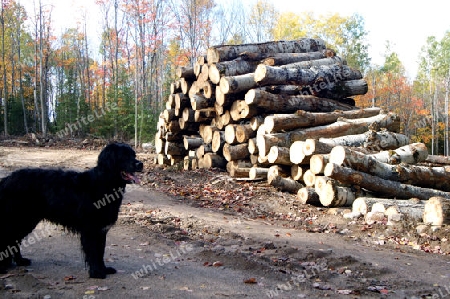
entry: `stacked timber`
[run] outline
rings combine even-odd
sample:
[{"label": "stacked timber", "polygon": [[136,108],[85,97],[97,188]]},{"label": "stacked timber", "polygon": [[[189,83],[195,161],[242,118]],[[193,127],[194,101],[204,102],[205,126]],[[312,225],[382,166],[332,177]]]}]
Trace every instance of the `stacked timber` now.
[{"label": "stacked timber", "polygon": [[[157,163],[170,165],[183,161],[184,170],[217,167],[226,169],[233,178],[248,180],[265,180],[278,189],[296,194],[301,203],[328,207],[351,206],[359,198],[367,198],[367,203],[374,203],[368,199],[385,197],[399,199],[416,198],[422,202],[432,198],[444,198],[444,203],[450,199],[449,159],[429,156],[424,143],[410,143],[408,137],[400,133],[400,121],[397,115],[376,107],[361,109],[356,107],[353,97],[367,93],[367,84],[359,71],[352,68],[332,50],[326,48],[321,39],[302,38],[298,40],[239,45],[223,45],[209,48],[206,55],[199,57],[192,68],[179,68],[176,73],[178,79],[171,84],[171,93],[167,100],[165,110],[161,113],[155,143]],[[446,209],[447,205],[438,200],[440,209]],[[360,208],[355,207],[355,214],[359,213]]]}]

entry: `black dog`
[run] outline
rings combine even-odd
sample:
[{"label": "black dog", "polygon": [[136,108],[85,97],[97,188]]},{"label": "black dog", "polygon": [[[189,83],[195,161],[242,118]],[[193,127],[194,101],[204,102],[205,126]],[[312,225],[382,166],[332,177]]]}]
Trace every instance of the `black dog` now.
[{"label": "black dog", "polygon": [[107,274],[117,273],[114,268],[106,267],[103,259],[107,232],[112,225],[116,222],[126,184],[134,183],[138,180],[133,173],[143,171],[143,163],[137,160],[135,152],[130,146],[120,143],[111,143],[103,149],[98,158],[97,166],[85,172],[27,168],[15,171],[0,182],[0,272],[4,273],[11,264],[13,259],[17,265],[29,265],[31,261],[21,256],[20,249],[18,245],[36,226],[41,220],[45,220],[62,225],[71,232],[79,234],[86,261],[89,267],[89,274],[91,278],[105,278]]}]

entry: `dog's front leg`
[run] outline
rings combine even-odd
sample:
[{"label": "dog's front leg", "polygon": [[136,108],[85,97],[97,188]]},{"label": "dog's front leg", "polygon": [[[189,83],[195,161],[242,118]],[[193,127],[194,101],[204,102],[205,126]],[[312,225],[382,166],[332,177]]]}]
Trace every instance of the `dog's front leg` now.
[{"label": "dog's front leg", "polygon": [[117,273],[115,269],[111,267],[106,267],[103,260],[106,241],[107,230],[100,230],[96,231],[82,232],[80,237],[86,261],[89,267],[89,274],[91,278],[106,278],[106,274],[112,274]]}]

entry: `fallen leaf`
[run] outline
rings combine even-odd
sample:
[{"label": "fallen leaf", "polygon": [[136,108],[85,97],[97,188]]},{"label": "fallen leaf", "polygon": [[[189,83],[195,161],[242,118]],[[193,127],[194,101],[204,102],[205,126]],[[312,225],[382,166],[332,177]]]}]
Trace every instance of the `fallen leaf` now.
[{"label": "fallen leaf", "polygon": [[218,267],[223,266],[223,263],[219,261],[217,261],[213,263],[214,268],[215,267]]},{"label": "fallen leaf", "polygon": [[244,283],[249,284],[255,284],[257,283],[256,278],[250,278],[245,280],[244,279]]},{"label": "fallen leaf", "polygon": [[76,277],[72,275],[70,276],[66,276],[64,277],[64,281],[71,281],[76,279]]}]

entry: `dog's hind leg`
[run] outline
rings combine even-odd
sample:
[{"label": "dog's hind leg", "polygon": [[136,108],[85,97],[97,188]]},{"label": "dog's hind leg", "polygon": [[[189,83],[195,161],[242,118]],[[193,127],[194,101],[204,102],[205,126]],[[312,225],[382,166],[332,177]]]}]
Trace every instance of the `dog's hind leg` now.
[{"label": "dog's hind leg", "polygon": [[80,240],[85,254],[85,259],[89,267],[89,274],[91,278],[106,278],[106,274],[112,274],[117,273],[115,269],[111,267],[106,267],[104,263],[104,253],[106,242],[106,238],[107,230],[99,230],[101,231],[89,232],[81,232]]}]

